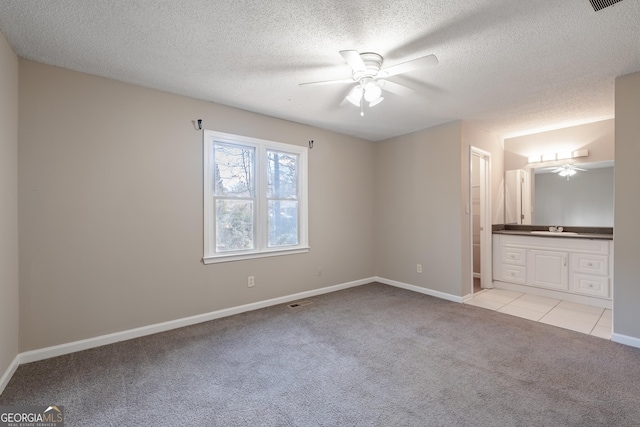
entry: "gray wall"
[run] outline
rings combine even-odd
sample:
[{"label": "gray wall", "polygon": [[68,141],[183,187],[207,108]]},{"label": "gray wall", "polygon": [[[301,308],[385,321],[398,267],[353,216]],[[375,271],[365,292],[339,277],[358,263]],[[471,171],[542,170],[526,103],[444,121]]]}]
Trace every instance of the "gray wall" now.
[{"label": "gray wall", "polygon": [[[19,96],[16,88],[18,60],[2,40],[0,44],[0,90],[9,94],[0,101],[2,197],[0,229],[10,237],[0,243],[2,254],[0,368],[6,368],[18,351],[26,351],[378,275],[454,295],[464,295],[470,253],[469,222],[463,213],[468,190],[466,171],[468,145],[473,144],[493,153],[500,141],[458,121],[376,144],[347,136],[218,105],[65,70],[20,59]],[[297,144],[316,140],[310,155],[310,254],[202,266],[202,136],[191,123],[200,117],[210,129]],[[620,142],[616,172],[616,231],[616,243],[614,332],[639,338],[640,274],[637,265],[640,238],[635,213],[639,207],[634,186],[639,177],[636,166],[640,158],[637,120],[640,74],[618,79],[616,135]],[[16,250],[16,163],[19,177],[20,347],[16,351],[18,276]],[[495,205],[503,184],[499,178],[491,182]],[[502,159],[496,150],[493,175],[502,174]],[[254,289],[245,287],[248,274],[257,277]],[[424,274],[416,274],[416,263],[423,264]],[[323,276],[316,276],[317,267],[323,267]]]},{"label": "gray wall", "polygon": [[[461,213],[460,206],[461,182],[461,122],[455,122],[382,142],[377,146],[375,160],[375,177],[376,199],[375,207],[376,241],[376,274],[381,277],[454,295],[461,295]],[[416,264],[423,264],[423,274],[416,273]]]},{"label": "gray wall", "polygon": [[19,336],[18,319],[19,297],[18,264],[18,203],[17,199],[18,183],[17,159],[18,149],[18,59],[8,44],[2,33],[0,33],[0,376],[1,378],[19,351]]},{"label": "gray wall", "polygon": [[614,286],[613,333],[636,338],[640,344],[640,225],[638,218],[640,210],[640,193],[637,188],[640,178],[640,72],[617,78],[615,93],[616,122],[615,126],[616,140],[615,191],[615,218],[614,235],[615,249],[614,268],[615,282]]},{"label": "gray wall", "polygon": [[[455,122],[377,143],[376,151],[375,171],[376,207],[375,211],[376,239],[376,274],[384,278],[457,296],[467,295],[472,290],[472,254],[470,216],[463,213],[470,194],[469,161],[469,149],[471,145],[491,153],[492,161],[491,193],[493,202],[492,215],[494,222],[503,223],[502,187],[503,151],[500,139],[467,123]],[[415,264],[423,264],[423,274],[417,273]]]},{"label": "gray wall", "polygon": [[568,180],[554,173],[535,174],[535,201],[534,206],[535,224],[544,225],[561,225],[613,227],[614,221],[614,167],[607,167],[578,172]]},{"label": "gray wall", "polygon": [[[20,351],[36,349],[269,299],[373,276],[374,143],[244,111],[75,72],[20,59],[19,166],[20,342]],[[312,139],[316,142],[309,154],[310,253],[203,266],[202,133],[195,130],[192,121],[201,118],[208,129],[301,145]],[[255,276],[255,287],[247,288],[248,275]],[[316,276],[318,266],[324,269],[321,277]]]}]

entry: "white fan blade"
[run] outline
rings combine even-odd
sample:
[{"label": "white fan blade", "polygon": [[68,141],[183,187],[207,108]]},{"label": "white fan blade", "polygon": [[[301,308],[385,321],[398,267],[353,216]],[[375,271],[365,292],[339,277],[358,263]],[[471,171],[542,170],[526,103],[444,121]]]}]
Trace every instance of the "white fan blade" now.
[{"label": "white fan blade", "polygon": [[587,171],[587,169],[584,169],[576,167],[572,167],[572,169],[579,171]]},{"label": "white fan blade", "polygon": [[301,86],[306,85],[316,85],[333,84],[337,84],[354,83],[354,79],[352,78],[348,78],[350,79],[331,80],[327,81],[322,81],[310,82],[302,83],[298,84]]},{"label": "white fan blade", "polygon": [[562,171],[566,169],[567,168],[561,167],[557,167],[559,168],[556,168],[550,171],[553,173],[557,173]]},{"label": "white fan blade", "polygon": [[411,88],[405,86],[391,81],[383,80],[378,80],[377,83],[382,89],[394,94],[402,96],[408,96],[416,92]]},{"label": "white fan blade", "polygon": [[357,72],[362,72],[366,71],[366,66],[362,60],[359,53],[354,50],[344,50],[339,52],[341,55],[352,69],[354,73]]},{"label": "white fan blade", "polygon": [[379,74],[383,72],[382,77],[386,77],[400,74],[423,68],[431,66],[438,64],[438,58],[434,55],[429,55],[401,63],[382,70]]}]

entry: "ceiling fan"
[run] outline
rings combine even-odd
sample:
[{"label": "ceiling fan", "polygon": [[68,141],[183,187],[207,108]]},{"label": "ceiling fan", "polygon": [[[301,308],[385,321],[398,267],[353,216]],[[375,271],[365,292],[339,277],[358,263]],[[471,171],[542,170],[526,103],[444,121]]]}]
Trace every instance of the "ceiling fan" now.
[{"label": "ceiling fan", "polygon": [[563,165],[556,168],[551,171],[552,173],[556,173],[560,176],[565,177],[569,180],[571,176],[575,175],[578,171],[587,171],[587,169],[585,169],[579,168],[572,164],[565,164],[567,165]]},{"label": "ceiling fan", "polygon": [[361,116],[364,116],[364,101],[368,102],[368,106],[372,107],[383,101],[382,92],[384,90],[397,95],[404,96],[412,94],[414,90],[406,86],[387,80],[385,78],[438,64],[438,58],[434,55],[429,55],[411,60],[386,68],[382,70],[383,57],[377,53],[369,52],[360,53],[355,50],[341,50],[340,54],[352,70],[352,77],[348,79],[343,79],[303,83],[299,85],[310,85],[355,83],[355,85],[346,96],[345,100],[356,106],[361,108]]}]

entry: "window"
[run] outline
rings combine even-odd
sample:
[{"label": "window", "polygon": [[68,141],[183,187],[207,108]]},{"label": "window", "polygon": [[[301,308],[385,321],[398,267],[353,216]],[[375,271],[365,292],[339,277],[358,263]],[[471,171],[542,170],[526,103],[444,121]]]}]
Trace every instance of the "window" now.
[{"label": "window", "polygon": [[275,142],[205,130],[204,137],[204,264],[304,252],[308,251],[307,202],[307,148]]}]

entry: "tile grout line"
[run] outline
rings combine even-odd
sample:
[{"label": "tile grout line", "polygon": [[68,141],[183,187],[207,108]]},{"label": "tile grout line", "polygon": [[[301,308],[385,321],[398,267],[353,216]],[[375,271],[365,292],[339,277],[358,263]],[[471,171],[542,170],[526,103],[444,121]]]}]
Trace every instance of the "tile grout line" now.
[{"label": "tile grout line", "polygon": [[[499,311],[500,310],[508,306],[515,301],[529,294],[523,293],[517,297],[516,297],[507,303],[495,309],[490,309],[490,310],[517,317],[521,317],[515,315]],[[528,320],[536,322],[541,323],[542,319],[551,313],[552,310],[557,307],[561,304],[562,300],[558,300],[554,305],[549,308],[547,312],[543,314],[538,320],[528,319]],[[603,309],[598,318],[594,324],[591,328],[589,333],[586,333],[586,335],[595,336],[592,333],[606,311],[606,309]],[[556,326],[563,329],[567,329],[572,330],[575,332],[582,333],[582,332],[567,328]],[[574,321],[587,324],[591,322],[584,322],[577,320],[573,319]],[[489,293],[490,289],[486,291]],[[519,306],[514,308],[520,308]]]},{"label": "tile grout line", "polygon": [[603,309],[602,313],[601,313],[593,327],[590,332],[589,335],[593,335],[592,334],[598,324],[602,318],[606,310],[607,309]]}]

